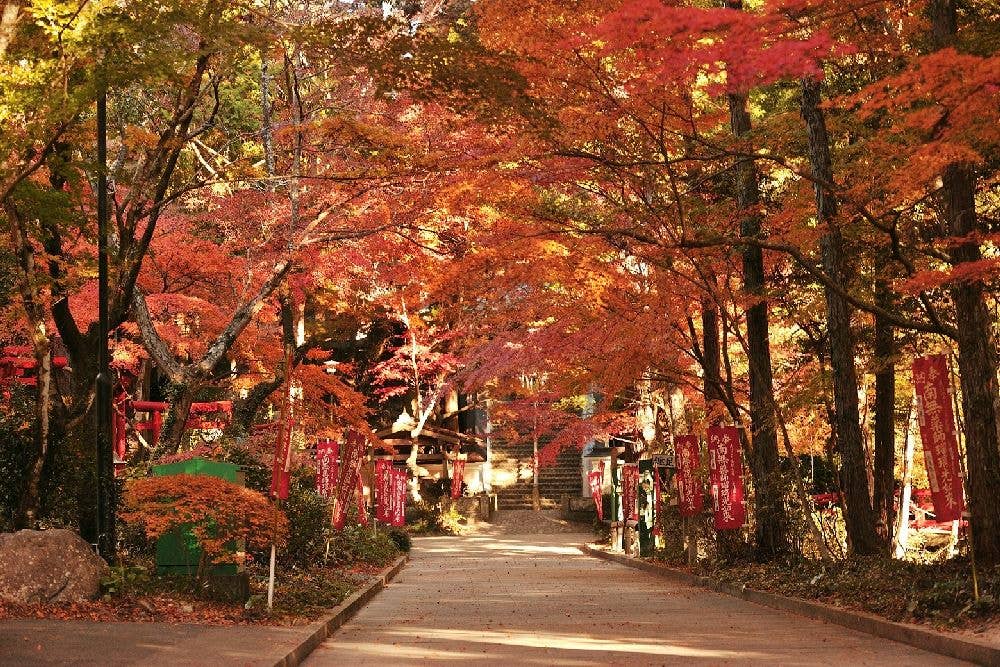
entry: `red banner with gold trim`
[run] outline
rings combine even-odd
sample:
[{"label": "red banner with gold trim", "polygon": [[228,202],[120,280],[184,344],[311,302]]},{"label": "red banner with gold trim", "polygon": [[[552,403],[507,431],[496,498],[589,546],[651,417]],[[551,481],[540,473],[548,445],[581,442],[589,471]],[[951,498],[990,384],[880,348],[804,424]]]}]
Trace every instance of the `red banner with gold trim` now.
[{"label": "red banner with gold trim", "polygon": [[708,445],[715,526],[717,530],[737,529],[743,526],[746,519],[742,478],[741,448],[738,429],[734,427],[722,426],[713,426],[708,428]]},{"label": "red banner with gold trim", "polygon": [[453,463],[450,494],[452,499],[456,499],[460,497],[462,492],[462,487],[464,480],[464,472],[466,464],[466,460],[462,459],[456,459]]},{"label": "red banner with gold trim", "polygon": [[703,508],[703,491],[702,482],[699,477],[700,457],[700,449],[698,437],[694,435],[683,435],[675,438],[676,470],[676,481],[678,492],[678,505],[681,516],[688,517],[699,514]]},{"label": "red banner with gold trim", "polygon": [[913,378],[918,404],[921,439],[925,454],[925,464],[931,489],[936,521],[952,521],[960,519],[964,510],[963,477],[960,464],[954,413],[949,388],[947,359],[943,354],[916,358],[913,363]]}]

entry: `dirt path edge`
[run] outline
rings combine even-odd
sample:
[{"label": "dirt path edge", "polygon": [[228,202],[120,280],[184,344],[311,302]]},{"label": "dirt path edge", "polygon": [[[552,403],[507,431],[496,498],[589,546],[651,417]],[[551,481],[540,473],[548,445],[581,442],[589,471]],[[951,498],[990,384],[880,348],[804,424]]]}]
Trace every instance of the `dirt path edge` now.
[{"label": "dirt path edge", "polygon": [[583,544],[579,548],[585,554],[651,573],[678,582],[701,587],[747,601],[809,618],[828,622],[939,654],[983,665],[1000,665],[1000,647],[967,639],[961,639],[917,626],[889,621],[871,614],[841,609],[823,604],[735,586],[708,578],[692,574],[663,565],[652,563],[617,553],[610,552],[595,545]]}]

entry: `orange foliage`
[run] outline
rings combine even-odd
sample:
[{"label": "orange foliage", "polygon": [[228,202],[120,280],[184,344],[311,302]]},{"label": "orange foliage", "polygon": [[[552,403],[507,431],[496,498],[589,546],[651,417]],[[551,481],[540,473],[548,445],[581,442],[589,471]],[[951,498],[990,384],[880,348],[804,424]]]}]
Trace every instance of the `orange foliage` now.
[{"label": "orange foliage", "polygon": [[232,542],[243,539],[247,546],[253,548],[264,548],[274,544],[280,546],[287,541],[288,521],[284,514],[261,493],[216,477],[182,474],[138,479],[128,483],[125,495],[126,511],[120,514],[125,521],[141,524],[149,538],[154,539],[175,531],[190,531],[201,549],[206,563],[212,564],[238,561],[239,556],[231,551]]}]

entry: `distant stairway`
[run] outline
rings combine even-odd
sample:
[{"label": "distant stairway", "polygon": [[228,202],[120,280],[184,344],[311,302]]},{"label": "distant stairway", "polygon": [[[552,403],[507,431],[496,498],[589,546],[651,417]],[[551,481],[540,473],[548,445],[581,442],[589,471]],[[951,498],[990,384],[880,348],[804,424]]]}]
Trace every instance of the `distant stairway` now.
[{"label": "distant stairway", "polygon": [[[493,490],[497,497],[497,509],[502,510],[517,510],[532,509],[532,445],[518,444],[514,445],[494,442],[491,447],[492,464],[494,481]],[[560,507],[563,495],[581,496],[582,480],[580,450],[573,448],[561,451],[553,464],[542,466],[539,471],[539,492],[542,509],[556,509]]]}]

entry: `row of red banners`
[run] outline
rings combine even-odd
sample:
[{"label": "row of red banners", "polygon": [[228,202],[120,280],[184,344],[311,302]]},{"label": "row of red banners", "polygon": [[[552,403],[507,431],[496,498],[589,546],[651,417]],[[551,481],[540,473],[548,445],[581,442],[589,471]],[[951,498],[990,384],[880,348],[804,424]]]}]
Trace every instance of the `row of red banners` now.
[{"label": "row of red banners", "polygon": [[[955,418],[949,390],[947,359],[943,354],[917,358],[913,364],[913,379],[918,403],[920,428],[936,521],[945,522],[961,519],[964,510],[963,477],[960,461]],[[719,530],[740,529],[746,522],[739,429],[729,426],[714,426],[707,429],[710,481],[715,528]],[[685,517],[695,516],[703,510],[703,486],[698,474],[701,459],[699,441],[695,434],[675,437],[676,473],[679,513]],[[625,519],[637,520],[638,467],[634,463],[622,466],[622,500]],[[601,492],[604,475],[602,462],[601,470],[588,473],[588,480],[599,518],[603,519]]]},{"label": "row of red banners", "polygon": [[407,475],[405,469],[394,469],[391,460],[385,459],[380,459],[375,462],[376,520],[395,526],[401,526],[405,524],[404,512],[405,508],[406,484]]},{"label": "row of red banners", "polygon": [[[359,523],[368,525],[367,509],[365,505],[361,469],[367,448],[363,437],[355,433],[349,433],[342,460],[343,469],[338,462],[340,445],[327,439],[317,444],[316,466],[317,470],[316,491],[325,498],[334,497],[336,501],[334,511],[334,527],[339,530],[344,527],[352,493],[355,497]],[[407,472],[403,469],[393,469],[391,459],[378,459],[375,463],[375,480],[376,520],[394,526],[405,526],[405,504]]]},{"label": "row of red banners", "polygon": [[[737,428],[726,426],[714,426],[707,429],[711,487],[715,528],[719,530],[739,529],[745,524],[746,518],[739,433]],[[679,509],[682,516],[689,517],[701,513],[703,506],[702,483],[698,475],[700,460],[699,440],[696,435],[685,435],[675,438],[676,464],[676,476]],[[632,521],[638,520],[638,495],[639,469],[637,464],[624,464],[621,470],[621,494],[624,519]],[[604,519],[601,498],[604,470],[602,461],[601,469],[588,473],[588,480],[599,518]],[[656,503],[660,502],[659,476],[654,476]]]}]

